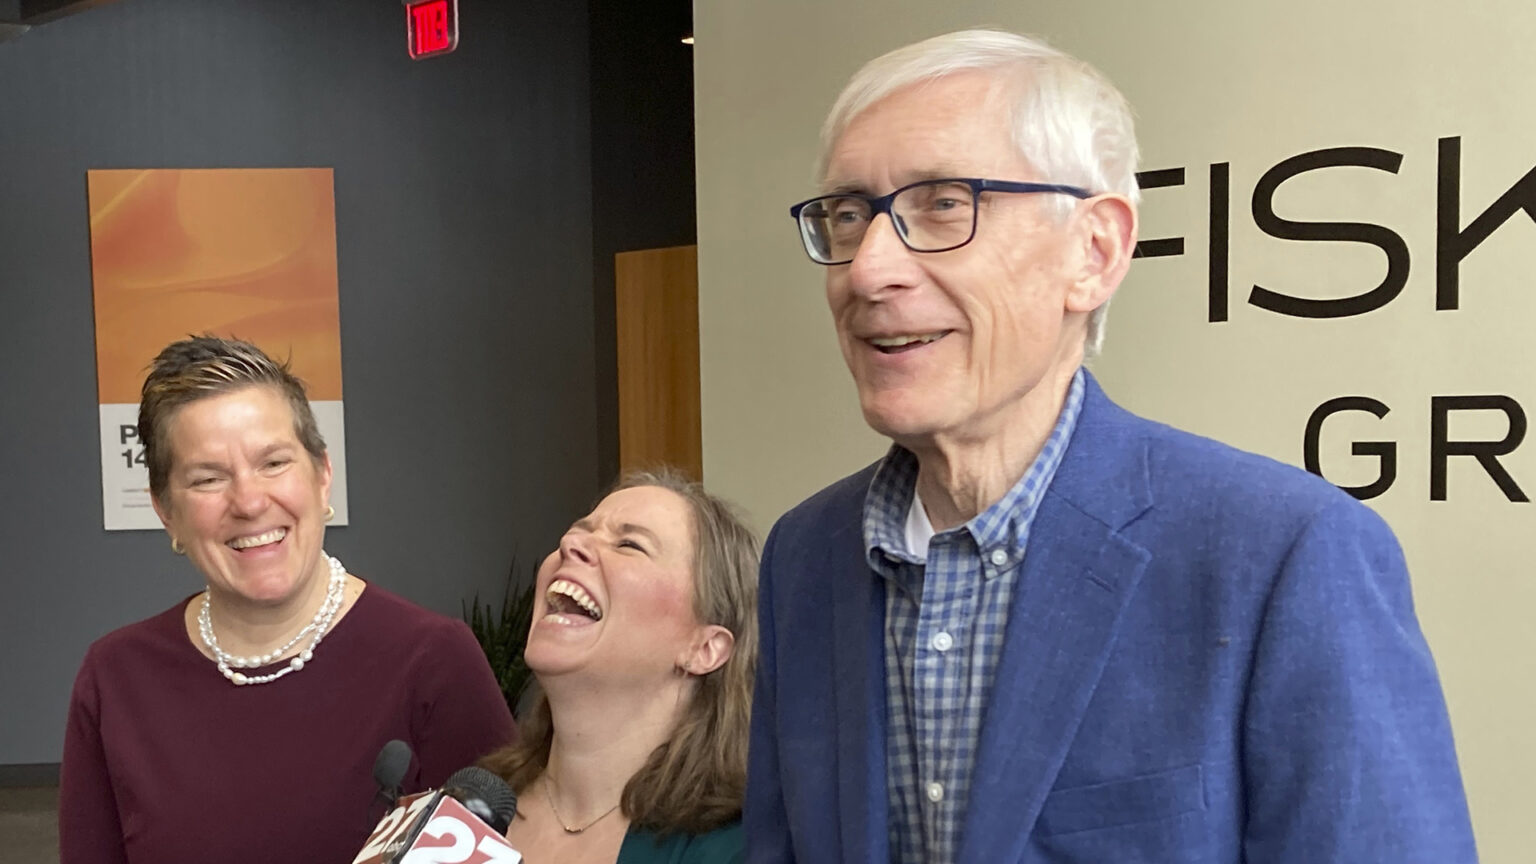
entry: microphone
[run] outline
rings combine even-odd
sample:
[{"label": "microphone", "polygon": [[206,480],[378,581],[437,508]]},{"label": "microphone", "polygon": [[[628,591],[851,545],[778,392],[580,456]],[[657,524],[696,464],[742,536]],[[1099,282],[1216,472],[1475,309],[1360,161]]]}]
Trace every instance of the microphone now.
[{"label": "microphone", "polygon": [[470,766],[457,771],[444,782],[443,791],[465,806],[474,815],[500,835],[504,835],[516,813],[516,796],[508,784],[498,775],[477,766]]},{"label": "microphone", "polygon": [[[413,755],[410,746],[397,738],[386,743],[378,755],[373,767],[373,777],[378,788],[374,801],[383,800],[386,807],[392,807],[401,795],[401,784],[408,770]],[[373,823],[373,808],[370,806],[366,825]]]},{"label": "microphone", "polygon": [[516,811],[516,796],[499,776],[473,765],[455,773],[436,792],[426,792],[400,799],[398,806],[381,820],[352,864],[520,864],[523,857],[506,842],[504,835]]},{"label": "microphone", "polygon": [[409,745],[405,742],[398,739],[393,739],[386,743],[376,759],[373,769],[373,777],[379,788],[380,795],[392,801],[400,796],[400,785],[406,774],[413,754]]}]

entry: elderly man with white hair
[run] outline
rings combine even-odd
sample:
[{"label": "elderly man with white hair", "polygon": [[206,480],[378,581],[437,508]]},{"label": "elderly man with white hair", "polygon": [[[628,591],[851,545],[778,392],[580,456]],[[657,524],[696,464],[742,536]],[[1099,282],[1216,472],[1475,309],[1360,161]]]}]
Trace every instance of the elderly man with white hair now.
[{"label": "elderly man with white hair", "polygon": [[1029,862],[1372,862],[1454,864],[1476,858],[1447,712],[1432,658],[1415,617],[1406,565],[1389,527],[1356,500],[1308,473],[1136,417],[1113,404],[1082,365],[1103,339],[1105,307],[1128,270],[1137,234],[1135,132],[1124,97],[1093,68],[1033,38],[995,31],[962,31],[901,48],[870,63],[847,85],[824,126],[821,194],[791,208],[808,256],[826,268],[826,296],[867,423],[894,442],[884,459],[820,492],[780,519],[765,547],[760,590],[761,642],[745,818],[750,862],[900,862],[906,864]]}]

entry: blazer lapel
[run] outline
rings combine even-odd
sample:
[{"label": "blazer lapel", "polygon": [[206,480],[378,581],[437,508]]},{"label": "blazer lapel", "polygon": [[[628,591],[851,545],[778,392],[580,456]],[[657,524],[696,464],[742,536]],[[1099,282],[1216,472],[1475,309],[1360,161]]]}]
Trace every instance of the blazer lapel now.
[{"label": "blazer lapel", "polygon": [[1089,392],[1074,440],[1035,518],[1005,631],[1004,648],[983,722],[958,857],[959,862],[994,864],[1021,860],[1046,797],[1065,758],[1109,656],[1123,612],[1150,558],[1150,552],[1118,535],[1117,530],[1151,505],[1144,445],[1111,433],[1120,413],[1089,378]]},{"label": "blazer lapel", "polygon": [[837,758],[836,773],[838,808],[837,814],[843,861],[883,861],[889,859],[886,798],[884,661],[883,656],[884,591],[878,576],[870,571],[866,560],[860,520],[852,531],[845,530],[837,543],[827,573],[835,586],[832,593],[833,654],[828,672],[834,676]]}]

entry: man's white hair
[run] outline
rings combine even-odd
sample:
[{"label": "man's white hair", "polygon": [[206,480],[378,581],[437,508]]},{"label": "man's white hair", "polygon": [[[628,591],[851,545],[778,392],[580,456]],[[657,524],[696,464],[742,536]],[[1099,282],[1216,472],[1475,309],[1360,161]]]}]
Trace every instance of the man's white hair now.
[{"label": "man's white hair", "polygon": [[[1039,178],[994,178],[999,179],[1031,179],[1079,186],[1096,193],[1111,192],[1125,196],[1134,204],[1140,199],[1135,174],[1139,155],[1131,110],[1124,96],[1098,70],[1034,37],[996,30],[978,29],[949,33],[899,48],[869,62],[856,73],[838,97],[823,126],[817,174],[824,178],[831,152],[844,131],[860,113],[901,88],[970,70],[990,71],[1011,98],[1011,116],[1000,119],[1011,124],[1014,141],[1025,161],[1039,172]],[[1103,343],[1108,300],[1089,317],[1084,356],[1096,356]],[[1074,202],[1063,200],[1060,213],[1068,213]]]}]

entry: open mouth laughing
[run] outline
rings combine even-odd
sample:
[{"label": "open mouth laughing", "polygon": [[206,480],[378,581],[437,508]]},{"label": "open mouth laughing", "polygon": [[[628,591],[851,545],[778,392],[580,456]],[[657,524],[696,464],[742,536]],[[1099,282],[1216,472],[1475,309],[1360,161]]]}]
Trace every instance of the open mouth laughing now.
[{"label": "open mouth laughing", "polygon": [[544,619],[563,624],[573,624],[602,621],[603,610],[584,588],[574,582],[564,579],[554,579],[546,591],[545,599],[549,610]]}]

